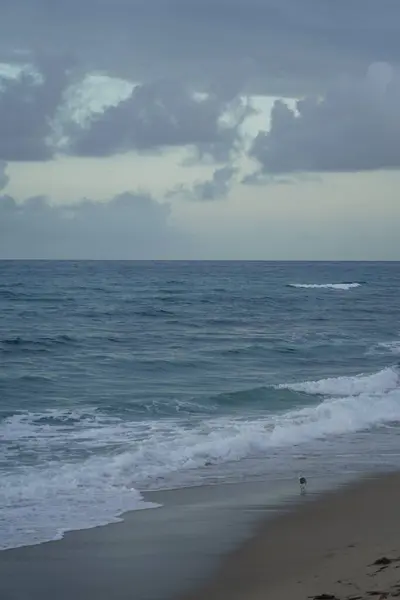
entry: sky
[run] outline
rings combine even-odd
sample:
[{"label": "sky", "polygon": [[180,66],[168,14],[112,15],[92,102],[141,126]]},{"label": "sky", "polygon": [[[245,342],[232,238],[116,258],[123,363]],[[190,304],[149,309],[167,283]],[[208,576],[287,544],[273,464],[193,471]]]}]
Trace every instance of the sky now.
[{"label": "sky", "polygon": [[400,260],[400,1],[387,0],[2,0],[0,8],[0,259],[46,259],[313,260]]}]

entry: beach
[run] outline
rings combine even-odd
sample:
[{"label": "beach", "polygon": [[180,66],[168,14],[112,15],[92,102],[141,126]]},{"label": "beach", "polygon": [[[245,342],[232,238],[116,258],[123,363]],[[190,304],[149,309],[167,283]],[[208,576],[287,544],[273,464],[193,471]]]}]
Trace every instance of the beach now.
[{"label": "beach", "polygon": [[[369,565],[381,556],[396,557],[398,505],[397,477],[383,474],[399,471],[400,373],[398,363],[400,335],[393,327],[399,312],[399,270],[397,264],[359,263],[246,263],[26,262],[10,263],[0,262],[2,276],[0,342],[2,369],[0,376],[0,600],[185,600],[191,598],[294,598],[333,593],[343,600],[355,591],[336,583],[350,578],[365,593],[391,587],[380,579],[397,573],[396,561],[372,578]],[[306,496],[300,496],[298,476],[305,475],[309,483]]]},{"label": "beach", "polygon": [[279,600],[299,600],[311,598],[326,600],[335,598],[352,600],[376,597],[381,599],[400,596],[400,523],[399,516],[400,494],[400,474],[391,474],[377,478],[370,478],[323,496],[263,525],[255,536],[223,562],[212,582],[198,592],[184,596],[184,600],[253,600],[270,599]]},{"label": "beach", "polygon": [[59,541],[0,552],[0,599],[5,600],[95,599],[142,600],[259,600],[264,599],[287,600],[316,598],[352,600],[377,596],[383,598],[394,596],[400,591],[400,522],[398,517],[400,502],[400,475],[396,473],[365,478],[355,483],[347,483],[336,490],[295,497],[281,505],[262,506],[262,485],[254,487],[249,497],[232,485],[231,498],[240,498],[227,504],[226,485],[202,490],[174,490],[152,495],[151,500],[163,499],[164,508],[127,513],[120,523],[69,533]]}]

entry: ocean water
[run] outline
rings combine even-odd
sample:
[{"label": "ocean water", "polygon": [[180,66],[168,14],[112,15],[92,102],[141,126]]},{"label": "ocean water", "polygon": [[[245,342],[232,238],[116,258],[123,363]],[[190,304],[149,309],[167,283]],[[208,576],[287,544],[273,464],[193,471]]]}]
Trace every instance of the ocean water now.
[{"label": "ocean water", "polygon": [[1,262],[0,268],[0,549],[33,544],[61,537],[65,531],[114,522],[124,510],[155,508],[141,496],[144,491],[231,481],[291,479],[304,471],[311,479],[400,466],[400,263],[135,262]]}]

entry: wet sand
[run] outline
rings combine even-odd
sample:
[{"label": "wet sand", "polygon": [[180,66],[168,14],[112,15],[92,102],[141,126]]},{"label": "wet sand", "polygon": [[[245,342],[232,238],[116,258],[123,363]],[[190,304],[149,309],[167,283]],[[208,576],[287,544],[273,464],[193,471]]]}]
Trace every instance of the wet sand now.
[{"label": "wet sand", "polygon": [[[147,500],[164,505],[159,508],[126,513],[121,522],[91,529],[69,532],[61,540],[38,545],[0,551],[0,600],[132,600],[167,600],[175,598],[182,590],[195,588],[212,573],[221,556],[230,552],[252,533],[255,523],[280,509],[282,496],[288,491],[286,483],[274,486],[273,494],[269,483],[254,483],[208,486],[165,491],[146,494]],[[293,487],[293,482],[288,482],[289,487]]]},{"label": "wet sand", "polygon": [[224,560],[213,580],[194,593],[184,595],[183,600],[299,600],[313,598],[324,600],[358,600],[377,597],[381,599],[400,596],[400,474],[392,474],[366,480],[325,495],[317,500],[298,507],[293,511],[261,526],[255,536]]},{"label": "wet sand", "polygon": [[[0,600],[7,600],[156,600],[262,600],[299,600],[324,594],[344,600],[379,597],[383,599],[400,591],[400,524],[400,474],[391,474],[369,479],[326,494],[312,493],[300,504],[297,491],[294,501],[281,505],[278,496],[270,496],[267,483],[220,486],[155,493],[148,499],[165,504],[163,508],[128,513],[122,522],[89,530],[67,533],[63,540],[0,552]],[[383,556],[389,558],[388,564],[372,564]]]}]

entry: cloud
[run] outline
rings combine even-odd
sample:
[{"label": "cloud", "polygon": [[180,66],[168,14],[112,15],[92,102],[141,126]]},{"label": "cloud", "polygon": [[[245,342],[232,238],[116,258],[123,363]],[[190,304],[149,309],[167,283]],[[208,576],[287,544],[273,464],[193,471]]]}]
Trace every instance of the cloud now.
[{"label": "cloud", "polygon": [[[48,0],[5,0],[0,23],[0,60],[30,61],[40,47],[40,56],[54,57],[40,60],[39,69],[43,75],[41,83],[27,71],[18,79],[3,81],[3,89],[0,93],[0,160],[47,160],[61,149],[65,150],[69,135],[69,153],[84,156],[106,156],[125,151],[151,152],[178,146],[193,147],[199,159],[208,157],[225,164],[241,146],[240,127],[249,112],[241,98],[254,93],[297,97],[324,93],[329,82],[344,72],[354,76],[375,60],[400,63],[400,3],[394,0],[353,0],[349,2],[325,0],[117,0],[71,0],[66,3],[54,2],[50,11]],[[72,46],[82,73],[102,72],[139,84],[128,98],[96,115],[84,130],[64,121],[64,147],[54,146],[54,132],[66,92],[73,78],[68,61],[55,57],[70,52]],[[236,115],[236,121],[226,124],[222,115],[230,111]],[[201,101],[192,90],[209,92]]]},{"label": "cloud", "polygon": [[[117,106],[110,106],[103,111],[93,115],[88,124],[82,128],[74,124],[65,130],[71,139],[69,150],[71,154],[83,156],[106,156],[136,150],[142,152],[154,151],[168,147],[189,146],[195,147],[201,156],[207,154],[218,160],[226,159],[240,144],[240,127],[246,117],[252,110],[245,101],[237,97],[237,88],[228,83],[206,93],[196,94],[194,90],[180,82],[165,79],[136,86],[129,97],[123,100]],[[223,118],[226,114],[230,115],[230,121]]]},{"label": "cloud", "polygon": [[224,77],[228,66],[250,71],[254,91],[274,95],[308,93],[316,90],[342,72],[353,73],[376,60],[398,63],[400,59],[399,33],[400,3],[396,0],[354,0],[350,2],[326,0],[145,0],[73,0],[51,3],[47,0],[3,0],[0,27],[1,47],[43,48],[49,51],[69,51],[71,46],[88,68],[104,70],[134,81],[148,81],[168,76],[198,84]]},{"label": "cloud", "polygon": [[197,201],[212,201],[225,198],[228,196],[235,176],[238,170],[232,166],[228,165],[215,170],[210,180],[195,182],[191,187],[189,186],[179,185],[169,192],[168,192],[167,196],[180,196],[186,199]]},{"label": "cloud", "polygon": [[400,75],[384,63],[377,63],[370,66],[365,78],[341,80],[322,97],[308,97],[297,102],[295,109],[291,109],[283,100],[277,100],[272,109],[270,130],[266,132],[259,132],[252,145],[249,155],[259,162],[261,175],[303,172],[346,172],[396,168],[400,168]]},{"label": "cloud", "polygon": [[62,101],[63,94],[69,82],[69,72],[73,62],[67,58],[58,56],[45,57],[41,56],[37,62],[37,70],[23,68],[17,77],[0,77],[0,160],[11,161],[30,161],[47,160],[52,157],[54,150],[48,140],[52,133],[52,124],[58,108]]},{"label": "cloud", "polygon": [[0,191],[6,187],[8,183],[9,179],[9,178],[6,172],[7,163],[3,161],[0,161]]},{"label": "cloud", "polygon": [[265,173],[260,170],[246,174],[242,179],[241,183],[245,185],[255,185],[259,186],[272,185],[290,185],[297,182],[297,178],[293,177],[288,177],[280,175]]},{"label": "cloud", "polygon": [[105,203],[83,200],[75,204],[61,205],[52,205],[46,197],[29,198],[24,203],[18,203],[9,196],[0,196],[0,258],[77,259],[151,259],[174,258],[177,252],[186,247],[187,240],[170,224],[170,207],[167,203],[161,204],[147,194],[126,192]]},{"label": "cloud", "polygon": [[207,159],[224,163],[242,148],[241,124],[254,111],[247,99],[239,95],[242,84],[229,78],[207,87],[205,92],[178,81],[166,79],[134,85],[128,81],[85,73],[81,64],[70,69],[70,62],[58,57],[42,58],[36,63],[18,63],[0,71],[0,160],[15,161],[31,161],[48,160],[61,153],[85,157],[101,157],[133,151],[144,153],[156,153],[169,148],[186,147],[192,151],[196,161]]}]

